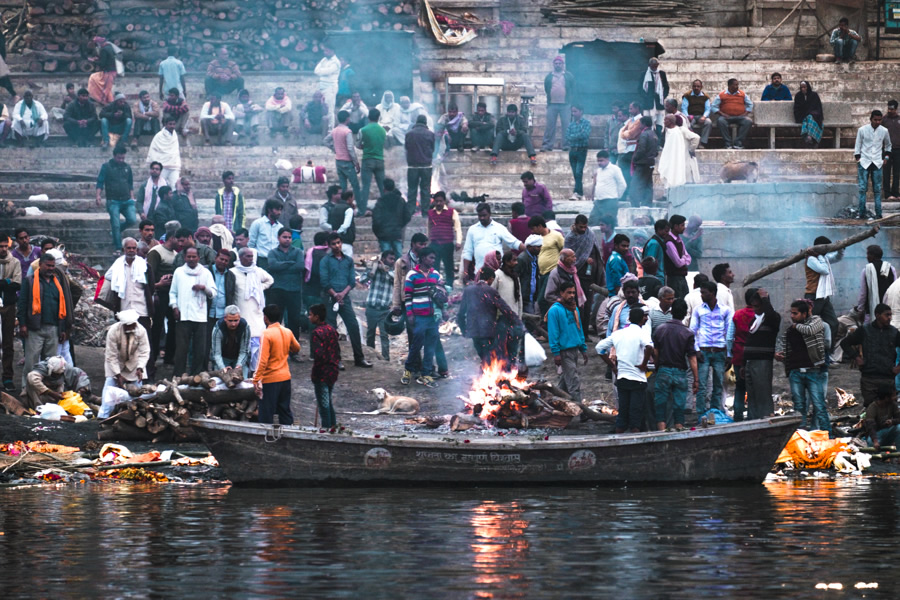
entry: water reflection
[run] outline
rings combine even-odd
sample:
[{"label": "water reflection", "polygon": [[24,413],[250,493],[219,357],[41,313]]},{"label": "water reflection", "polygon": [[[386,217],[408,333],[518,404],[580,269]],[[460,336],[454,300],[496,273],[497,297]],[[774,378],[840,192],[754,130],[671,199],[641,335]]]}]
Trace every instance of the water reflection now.
[{"label": "water reflection", "polygon": [[[249,490],[207,485],[90,485],[0,491],[0,568],[3,597],[150,597],[507,598],[824,597],[816,582],[841,582],[846,597],[892,597],[896,571],[893,560],[898,532],[899,481],[850,479],[838,481],[807,481],[759,486],[589,489],[391,490]],[[859,581],[881,583],[879,590],[853,590]]]}]

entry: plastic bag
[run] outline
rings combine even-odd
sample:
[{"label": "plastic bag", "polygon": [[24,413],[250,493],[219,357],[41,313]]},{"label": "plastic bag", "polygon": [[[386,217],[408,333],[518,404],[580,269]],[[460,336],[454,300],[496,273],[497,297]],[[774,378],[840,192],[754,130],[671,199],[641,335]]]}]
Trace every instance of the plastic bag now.
[{"label": "plastic bag", "polygon": [[66,415],[66,412],[64,408],[57,404],[44,404],[39,406],[38,406],[36,410],[41,418],[46,420],[59,421],[62,416]]},{"label": "plastic bag", "polygon": [[546,353],[541,345],[530,333],[526,333],[525,338],[525,361],[527,366],[532,367],[540,366],[545,361],[547,357]]},{"label": "plastic bag", "polygon": [[103,389],[101,399],[101,406],[98,418],[104,419],[109,417],[117,404],[128,401],[130,397],[129,393],[125,390],[112,385],[106,384]]},{"label": "plastic bag", "polygon": [[68,413],[74,415],[83,415],[85,411],[89,409],[88,405],[84,402],[79,394],[71,391],[66,391],[58,404]]}]

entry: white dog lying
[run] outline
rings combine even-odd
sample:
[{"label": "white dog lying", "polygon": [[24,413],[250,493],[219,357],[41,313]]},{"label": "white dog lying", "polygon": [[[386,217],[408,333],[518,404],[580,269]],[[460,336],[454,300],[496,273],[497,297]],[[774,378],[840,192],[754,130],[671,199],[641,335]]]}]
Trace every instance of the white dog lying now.
[{"label": "white dog lying", "polygon": [[371,390],[377,399],[382,404],[380,408],[368,414],[416,414],[419,409],[419,402],[413,398],[401,396],[394,396],[390,394],[383,388],[376,388]]}]

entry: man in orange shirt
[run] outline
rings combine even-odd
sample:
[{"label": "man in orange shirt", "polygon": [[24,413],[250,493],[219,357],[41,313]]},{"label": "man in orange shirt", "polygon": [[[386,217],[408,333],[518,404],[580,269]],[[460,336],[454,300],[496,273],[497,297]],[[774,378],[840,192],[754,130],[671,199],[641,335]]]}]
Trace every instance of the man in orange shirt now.
[{"label": "man in orange shirt", "polygon": [[290,353],[300,352],[300,345],[290,330],[281,325],[283,310],[279,305],[269,304],[262,310],[266,329],[262,334],[259,362],[253,378],[256,393],[260,398],[258,412],[258,422],[272,424],[276,412],[280,425],[293,425],[293,417],[290,406],[291,396],[291,375],[287,360]]}]

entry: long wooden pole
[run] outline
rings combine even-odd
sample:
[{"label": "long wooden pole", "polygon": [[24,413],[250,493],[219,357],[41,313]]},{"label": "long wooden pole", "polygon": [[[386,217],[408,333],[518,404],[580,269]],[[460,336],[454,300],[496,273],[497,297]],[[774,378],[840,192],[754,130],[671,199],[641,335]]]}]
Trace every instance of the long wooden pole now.
[{"label": "long wooden pole", "polygon": [[791,265],[801,261],[811,255],[819,255],[837,251],[865,240],[876,235],[880,229],[880,225],[874,225],[871,229],[859,233],[840,241],[829,244],[824,244],[818,245],[805,249],[794,255],[770,264],[750,274],[743,280],[742,285],[746,286],[766,276],[770,275]]}]

